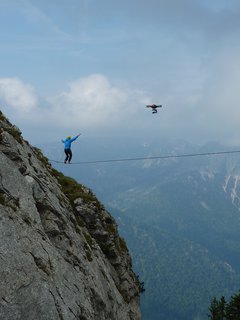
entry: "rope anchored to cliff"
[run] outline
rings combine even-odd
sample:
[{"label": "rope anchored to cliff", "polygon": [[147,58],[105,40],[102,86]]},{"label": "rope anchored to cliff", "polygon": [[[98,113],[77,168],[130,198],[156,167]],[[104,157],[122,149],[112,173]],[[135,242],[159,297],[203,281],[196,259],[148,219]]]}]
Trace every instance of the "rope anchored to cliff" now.
[{"label": "rope anchored to cliff", "polygon": [[[230,151],[222,151],[214,152],[194,153],[187,154],[173,155],[166,155],[154,156],[146,157],[126,158],[115,159],[97,160],[88,161],[72,162],[71,164],[77,165],[92,164],[102,163],[119,162],[139,161],[148,160],[166,159],[177,158],[199,157],[202,156],[213,156],[222,155],[235,154],[240,153],[240,150],[234,150]],[[65,162],[49,159],[49,161],[56,163],[63,163]]]}]

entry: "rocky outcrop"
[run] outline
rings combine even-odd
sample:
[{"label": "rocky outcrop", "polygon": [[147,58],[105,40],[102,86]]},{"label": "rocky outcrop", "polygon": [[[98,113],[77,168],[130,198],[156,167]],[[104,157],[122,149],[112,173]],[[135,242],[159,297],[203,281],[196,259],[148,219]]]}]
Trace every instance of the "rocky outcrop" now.
[{"label": "rocky outcrop", "polygon": [[139,304],[141,285],[132,270],[131,259],[124,240],[119,237],[115,221],[89,189],[79,184],[74,180],[53,169],[41,152],[22,139],[20,130],[14,126],[0,112],[0,319],[9,320],[37,320],[71,320],[75,319],[84,320],[136,320],[141,319]]}]

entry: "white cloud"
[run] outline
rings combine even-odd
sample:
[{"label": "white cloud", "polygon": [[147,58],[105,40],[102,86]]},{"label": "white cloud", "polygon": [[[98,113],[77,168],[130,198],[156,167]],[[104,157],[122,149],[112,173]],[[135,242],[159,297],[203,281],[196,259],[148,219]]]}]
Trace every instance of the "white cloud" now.
[{"label": "white cloud", "polygon": [[27,84],[26,84],[19,79],[17,78],[0,78],[0,99],[10,107],[17,111],[22,112],[29,112],[36,108],[37,104],[37,97],[35,93],[34,89],[31,85]]},{"label": "white cloud", "polygon": [[39,138],[39,132],[41,132],[41,139],[45,139],[50,135],[53,140],[63,134],[72,134],[75,132],[99,132],[100,134],[125,132],[129,129],[130,131],[140,128],[142,123],[145,112],[144,105],[147,100],[150,104],[151,99],[147,96],[145,92],[118,87],[113,85],[107,77],[101,74],[93,74],[86,77],[78,79],[69,83],[67,89],[57,95],[41,99],[41,105],[38,100],[33,87],[16,78],[0,78],[0,99],[6,103],[2,110],[9,119],[20,127],[24,132],[31,132],[31,137]]},{"label": "white cloud", "polygon": [[[202,142],[210,140],[217,140],[230,143],[238,142],[238,120],[240,115],[238,106],[239,94],[237,87],[239,82],[238,67],[238,58],[228,59],[224,57],[212,63],[207,78],[203,79],[197,88],[193,87],[188,90],[179,90],[162,94],[160,99],[158,94],[150,94],[146,91],[137,90],[127,87],[114,85],[107,77],[101,74],[94,74],[70,82],[65,89],[57,95],[42,99],[40,105],[33,87],[16,78],[0,78],[0,100],[5,101],[6,106],[3,110],[7,117],[35,140],[54,140],[66,135],[80,132],[86,135],[96,134],[103,135],[107,134],[116,135],[132,135],[136,136],[150,133],[154,135],[165,136],[169,138],[176,137],[197,142]],[[164,104],[157,116],[152,116],[151,112],[143,106],[152,102]]]}]

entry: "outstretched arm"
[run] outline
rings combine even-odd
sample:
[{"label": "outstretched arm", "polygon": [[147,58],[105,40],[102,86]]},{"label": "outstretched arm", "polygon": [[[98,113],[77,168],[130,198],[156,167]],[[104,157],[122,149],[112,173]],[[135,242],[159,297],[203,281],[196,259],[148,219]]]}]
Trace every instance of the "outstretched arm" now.
[{"label": "outstretched arm", "polygon": [[81,134],[78,134],[78,135],[70,140],[72,142],[76,140]]}]

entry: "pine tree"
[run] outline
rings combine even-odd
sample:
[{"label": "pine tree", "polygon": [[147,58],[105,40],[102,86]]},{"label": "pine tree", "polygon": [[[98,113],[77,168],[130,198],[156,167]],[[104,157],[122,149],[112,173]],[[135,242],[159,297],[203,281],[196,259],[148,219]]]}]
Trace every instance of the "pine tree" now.
[{"label": "pine tree", "polygon": [[211,304],[209,308],[210,314],[208,317],[212,320],[216,320],[218,315],[218,302],[216,298],[214,297],[211,302]]},{"label": "pine tree", "polygon": [[240,320],[240,291],[239,293],[232,296],[230,302],[227,304],[226,309],[226,319],[229,320]]},{"label": "pine tree", "polygon": [[213,299],[209,308],[210,314],[209,316],[211,320],[224,320],[226,319],[225,314],[225,310],[226,304],[225,297],[224,299],[223,295],[219,301],[215,298]]},{"label": "pine tree", "polygon": [[216,298],[212,298],[211,304],[209,308],[210,314],[207,316],[212,320],[240,320],[240,292],[232,296],[229,302],[227,303],[223,295],[218,301]]},{"label": "pine tree", "polygon": [[226,305],[226,301],[224,296],[222,296],[219,302],[219,320],[223,320],[226,319],[226,311],[225,313]]}]

